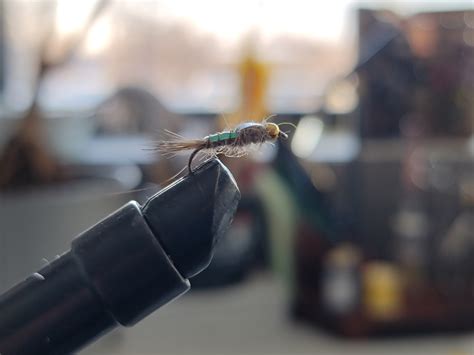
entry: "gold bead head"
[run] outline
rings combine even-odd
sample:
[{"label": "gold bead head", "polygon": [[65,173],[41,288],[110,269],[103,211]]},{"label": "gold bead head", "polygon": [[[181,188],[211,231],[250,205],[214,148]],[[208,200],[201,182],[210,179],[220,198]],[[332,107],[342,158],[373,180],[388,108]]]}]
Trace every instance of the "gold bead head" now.
[{"label": "gold bead head", "polygon": [[265,128],[269,136],[273,139],[275,139],[279,137],[280,133],[280,129],[278,125],[274,123],[268,122],[266,123],[265,124]]}]

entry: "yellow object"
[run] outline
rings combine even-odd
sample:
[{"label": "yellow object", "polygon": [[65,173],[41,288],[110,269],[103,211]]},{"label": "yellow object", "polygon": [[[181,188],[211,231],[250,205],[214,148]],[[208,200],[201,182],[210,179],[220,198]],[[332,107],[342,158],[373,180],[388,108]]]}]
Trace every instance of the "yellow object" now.
[{"label": "yellow object", "polygon": [[238,111],[228,116],[222,116],[221,126],[226,126],[220,128],[229,129],[238,125],[239,123],[247,121],[262,121],[268,114],[266,103],[266,98],[268,86],[269,70],[268,65],[257,58],[255,49],[249,44],[239,65],[240,87],[240,101]]},{"label": "yellow object", "polygon": [[265,128],[267,132],[270,136],[272,138],[278,138],[279,134],[280,134],[280,130],[278,125],[274,123],[268,122],[265,124]]},{"label": "yellow object", "polygon": [[403,305],[402,296],[403,292],[402,287],[402,281],[400,273],[394,265],[387,262],[370,262],[364,267],[363,276],[363,281],[364,295],[363,299],[366,312],[372,318],[378,320],[387,320],[396,318],[400,316],[402,311]]},{"label": "yellow object", "polygon": [[259,118],[263,118],[267,113],[266,102],[266,96],[268,80],[268,69],[267,65],[260,61],[251,53],[242,61],[240,66],[241,86],[241,105],[240,109],[242,114],[247,117],[246,120]]}]

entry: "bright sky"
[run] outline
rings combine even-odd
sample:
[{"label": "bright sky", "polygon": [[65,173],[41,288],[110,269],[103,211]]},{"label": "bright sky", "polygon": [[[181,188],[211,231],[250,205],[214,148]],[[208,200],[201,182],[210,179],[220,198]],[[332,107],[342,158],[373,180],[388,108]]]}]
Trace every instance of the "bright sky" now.
[{"label": "bright sky", "polygon": [[[228,41],[238,40],[251,30],[258,29],[263,39],[284,33],[322,41],[334,42],[342,40],[346,36],[350,36],[355,29],[353,11],[362,4],[371,7],[383,7],[407,14],[423,11],[443,10],[461,8],[474,8],[473,0],[440,0],[434,1],[420,0],[416,1],[404,0],[379,0],[367,1],[345,0],[200,0],[122,0],[115,3],[147,16],[155,17],[159,20],[169,22],[184,22],[200,31],[212,33],[222,39]],[[66,34],[78,30],[83,23],[95,0],[84,0],[78,1],[58,0],[57,23],[60,33]],[[102,44],[107,41],[107,25],[99,24],[94,36],[90,36],[90,40],[95,42],[89,45],[94,49],[99,50]]]},{"label": "bright sky", "polygon": [[231,40],[236,39],[247,33],[252,29],[258,29],[264,37],[271,37],[277,34],[284,33],[331,41],[337,40],[342,36],[348,15],[349,7],[354,0],[324,1],[292,0],[293,1],[263,0],[258,1],[254,0],[224,1],[212,0],[189,1],[183,0],[170,1],[166,0],[160,0],[159,2],[162,13],[160,17],[170,21],[177,20],[182,20],[192,24],[204,31],[213,33],[224,39]]},{"label": "bright sky", "polygon": [[210,0],[191,1],[187,0],[157,0],[162,18],[171,21],[182,20],[192,24],[204,31],[213,33],[225,39],[235,39],[246,33],[251,29],[258,28],[263,36],[272,36],[282,33],[292,34],[325,41],[337,41],[350,34],[355,17],[352,11],[363,5],[367,7],[390,9],[405,14],[410,14],[421,11],[430,11],[463,8],[474,8],[473,0],[437,0],[433,1],[421,0],[374,0],[370,1],[346,0],[232,0],[228,1]]}]

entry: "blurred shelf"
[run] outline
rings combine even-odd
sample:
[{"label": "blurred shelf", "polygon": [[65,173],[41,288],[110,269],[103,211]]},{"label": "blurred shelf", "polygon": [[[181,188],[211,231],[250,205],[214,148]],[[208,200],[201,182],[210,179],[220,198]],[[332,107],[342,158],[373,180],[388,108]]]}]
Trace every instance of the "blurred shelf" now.
[{"label": "blurred shelf", "polygon": [[415,140],[403,139],[365,139],[361,141],[360,160],[366,162],[373,162],[394,160],[398,161],[403,158],[406,154],[415,149],[420,156],[430,159],[441,159],[454,162],[459,161],[470,161],[474,160],[474,136],[471,138],[435,138]]},{"label": "blurred shelf", "polygon": [[106,336],[81,353],[87,355],[120,354],[166,354],[170,355],[201,354],[211,355],[258,354],[301,354],[323,354],[327,355],[364,354],[368,355],[391,354],[423,354],[444,355],[449,354],[470,355],[474,353],[474,335],[425,337],[421,338],[402,338],[376,339],[368,341],[355,341],[334,337],[310,327],[291,321],[289,316],[288,303],[283,289],[270,274],[262,273],[253,276],[246,282],[236,286],[219,289],[193,292],[164,307],[134,327],[125,329],[121,329]]}]

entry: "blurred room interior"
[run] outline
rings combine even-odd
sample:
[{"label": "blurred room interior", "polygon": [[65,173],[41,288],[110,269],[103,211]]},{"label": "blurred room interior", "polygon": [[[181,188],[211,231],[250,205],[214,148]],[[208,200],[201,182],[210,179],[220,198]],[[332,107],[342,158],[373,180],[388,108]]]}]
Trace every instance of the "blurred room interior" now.
[{"label": "blurred room interior", "polygon": [[165,186],[187,163],[188,154],[167,158],[152,150],[156,141],[163,138],[165,129],[193,139],[234,127],[243,121],[260,121],[269,116],[287,132],[290,139],[256,149],[244,158],[221,158],[235,176],[243,197],[230,230],[219,244],[209,269],[191,280],[193,291],[130,329],[116,330],[85,350],[84,354],[339,354],[474,354],[474,6],[472,1],[261,1],[84,0],[0,0],[0,293],[67,249],[73,237],[131,199],[141,202]]}]

